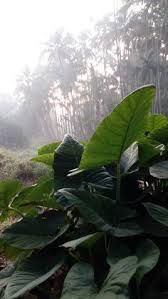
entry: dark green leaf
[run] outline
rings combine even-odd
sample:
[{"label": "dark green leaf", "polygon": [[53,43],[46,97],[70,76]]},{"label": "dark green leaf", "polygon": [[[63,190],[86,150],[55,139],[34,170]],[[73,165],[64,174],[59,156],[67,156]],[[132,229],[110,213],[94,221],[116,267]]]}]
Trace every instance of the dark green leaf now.
[{"label": "dark green leaf", "polygon": [[142,241],[140,245],[138,246],[136,251],[136,255],[138,258],[138,265],[137,270],[135,276],[139,286],[141,282],[141,281],[145,274],[146,274],[152,270],[156,265],[158,261],[160,253],[159,249],[151,240],[147,239],[143,241]]},{"label": "dark green leaf", "polygon": [[14,272],[16,268],[16,266],[12,264],[9,265],[2,270],[0,272],[0,290],[7,285],[8,281],[9,281],[9,279]]},{"label": "dark green leaf", "polygon": [[55,188],[56,190],[60,188],[71,186],[72,186],[73,182],[77,183],[76,182],[76,178],[71,178],[67,177],[68,174],[70,170],[78,167],[80,162],[81,157],[83,152],[83,145],[80,144],[70,136],[66,135],[64,139],[55,152],[54,157],[54,168]]},{"label": "dark green leaf", "polygon": [[109,299],[113,298],[122,299],[129,299],[128,290],[128,285],[130,280],[136,271],[137,263],[137,257],[131,256],[123,259],[112,265],[109,272],[107,277],[102,286],[100,290],[97,287],[94,282],[94,271],[91,265],[84,263],[79,263],[74,265],[69,272],[65,280],[62,294],[61,299]]},{"label": "dark green leaf", "polygon": [[[61,200],[65,201],[67,206],[75,206],[79,211],[82,216],[86,222],[94,224],[97,228],[99,230],[111,233],[112,235],[121,237],[139,234],[142,233],[142,229],[138,225],[131,221],[125,222],[118,224],[122,220],[126,220],[129,216],[133,218],[135,217],[135,211],[125,207],[116,205],[116,201],[114,201],[107,197],[99,195],[101,194],[92,193],[84,191],[72,189],[63,189],[58,192],[57,196],[60,204],[61,203],[59,199],[59,193],[61,196]],[[115,227],[117,221],[118,225]]]},{"label": "dark green leaf", "polygon": [[161,206],[151,203],[145,203],[143,204],[150,216],[156,221],[166,226],[168,226],[168,209],[165,208]]},{"label": "dark green leaf", "polygon": [[5,290],[4,297],[6,299],[14,299],[19,297],[37,286],[46,280],[50,277],[63,265],[64,259],[64,254],[62,250],[56,250],[54,255],[48,254],[48,251],[37,253],[32,254],[30,257],[20,263],[15,271],[8,281],[8,282],[7,286]]},{"label": "dark green leaf", "polygon": [[1,238],[5,240],[8,244],[17,248],[26,249],[30,249],[41,248],[51,243],[58,238],[66,231],[68,227],[65,222],[64,215],[62,212],[56,211],[49,211],[47,215],[43,214],[33,218],[25,218],[19,222],[15,223],[5,230],[1,236]]},{"label": "dark green leaf", "polygon": [[148,165],[148,164],[153,158],[158,157],[159,157],[160,153],[160,149],[153,145],[149,143],[149,141],[145,140],[147,141],[141,142],[138,143],[139,153],[139,166],[142,167]]}]

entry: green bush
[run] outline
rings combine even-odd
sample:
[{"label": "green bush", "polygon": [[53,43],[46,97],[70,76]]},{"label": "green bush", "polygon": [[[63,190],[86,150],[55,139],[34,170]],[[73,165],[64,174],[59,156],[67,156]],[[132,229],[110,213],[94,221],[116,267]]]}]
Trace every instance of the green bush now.
[{"label": "green bush", "polygon": [[34,163],[28,160],[23,159],[26,155],[25,151],[21,158],[21,154],[14,153],[5,149],[0,149],[0,182],[1,180],[10,179],[17,179],[21,180],[23,184],[29,184],[37,182],[37,181],[40,177],[49,175],[49,170],[45,165],[37,163]]},{"label": "green bush", "polygon": [[[9,248],[17,258],[13,267],[7,268],[0,272],[2,298],[9,299],[17,298],[39,286],[45,294],[45,298],[51,298],[51,289],[47,295],[46,285],[42,284],[54,275],[59,281],[60,299],[94,299],[163,298],[168,291],[167,281],[168,267],[167,246],[168,228],[168,207],[167,203],[168,181],[168,153],[167,149],[168,137],[168,119],[161,115],[149,115],[155,91],[154,86],[145,86],[128,95],[100,124],[91,138],[86,145],[80,144],[70,136],[66,135],[61,144],[46,147],[38,151],[38,156],[33,160],[46,163],[54,168],[54,178],[50,175],[47,179],[43,179],[36,185],[24,188],[16,181],[4,182],[0,184],[1,208],[2,218],[13,213],[20,215],[20,221],[13,224],[3,231],[0,238],[5,250]],[[59,275],[64,268],[64,274],[61,281]],[[164,131],[164,137],[161,143]]]}]

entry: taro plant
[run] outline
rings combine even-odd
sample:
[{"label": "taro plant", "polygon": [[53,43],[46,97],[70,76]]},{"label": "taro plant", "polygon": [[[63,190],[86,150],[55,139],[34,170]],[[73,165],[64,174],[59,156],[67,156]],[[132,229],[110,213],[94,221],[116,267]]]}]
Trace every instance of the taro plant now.
[{"label": "taro plant", "polygon": [[124,299],[167,298],[168,292],[167,279],[168,271],[167,242],[168,232],[168,159],[167,155],[168,131],[168,119],[162,115],[151,115],[150,111],[155,91],[154,85],[142,87],[129,95],[102,121],[89,141],[81,144],[68,135],[59,143],[48,145],[40,149],[33,161],[46,163],[53,168],[53,177],[41,180],[37,185],[22,189],[14,193],[8,201],[4,194],[1,201],[6,205],[1,205],[2,213],[10,211],[18,213],[20,220],[5,229],[1,235],[1,242],[4,249],[15,257],[12,267],[8,267],[0,272],[1,298],[6,299],[18,298],[29,291],[43,298],[80,299],[109,299],[113,298]]}]

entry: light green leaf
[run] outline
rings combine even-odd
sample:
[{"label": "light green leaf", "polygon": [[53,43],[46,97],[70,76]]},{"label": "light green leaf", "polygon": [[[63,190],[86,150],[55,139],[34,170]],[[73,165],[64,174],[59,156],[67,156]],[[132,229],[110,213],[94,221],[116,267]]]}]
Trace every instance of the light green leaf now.
[{"label": "light green leaf", "polygon": [[22,186],[22,185],[19,181],[15,180],[9,180],[7,181],[1,181],[0,184],[0,209],[7,209],[9,204],[14,197],[14,195],[15,197],[20,190],[21,190]]},{"label": "light green leaf", "polygon": [[151,115],[148,117],[147,130],[145,130],[151,133],[156,130],[159,129],[168,124],[168,120],[166,116],[158,114],[155,114]]},{"label": "light green leaf", "polygon": [[51,243],[57,239],[66,231],[68,227],[65,221],[63,213],[58,211],[49,211],[47,215],[43,214],[33,218],[25,218],[19,222],[15,223],[8,228],[2,233],[1,238],[2,239],[12,246],[23,249],[31,249],[42,248]]},{"label": "light green leaf", "polygon": [[103,233],[97,232],[98,233],[90,234],[89,235],[70,241],[65,243],[60,246],[67,248],[71,248],[75,249],[76,247],[81,246],[87,248],[91,248],[96,242],[98,240],[102,237]]},{"label": "light green leaf", "polygon": [[168,124],[164,126],[159,129],[154,130],[150,136],[153,139],[159,142],[165,144],[163,145],[167,145],[168,143]]},{"label": "light green leaf", "polygon": [[17,268],[11,277],[9,278],[7,286],[5,290],[4,297],[4,299],[14,299],[19,297],[37,286],[48,279],[51,276],[63,265],[64,259],[64,254],[62,251],[56,250],[55,255],[51,254],[49,255],[47,250],[39,253],[35,253],[31,256],[25,260],[24,260],[20,263],[19,264]]},{"label": "light green leaf", "polygon": [[51,200],[50,199],[50,195],[53,189],[53,179],[50,179],[43,181],[33,186],[27,187],[24,189],[22,191],[14,201],[13,200],[12,207],[17,208],[23,208],[27,206],[43,205],[43,204],[45,200],[46,204],[45,206],[47,206],[47,201]]},{"label": "light green leaf", "polygon": [[147,202],[149,203],[143,203],[144,206],[151,217],[156,221],[166,226],[168,226],[168,209],[165,208],[156,204],[151,203]]},{"label": "light green leaf", "polygon": [[157,163],[151,167],[149,169],[151,176],[152,176],[159,179],[168,179],[168,161],[163,161],[158,163]]},{"label": "light green leaf", "polygon": [[155,94],[155,90],[154,86],[150,85],[149,86],[145,86],[135,91],[129,95],[114,109],[112,113],[105,118],[100,124],[86,146],[80,164],[80,169],[87,169],[94,168],[108,164],[114,161],[119,162],[122,154],[133,142],[137,141],[140,136],[144,132],[146,125],[147,116],[150,110],[153,98]]},{"label": "light green leaf", "polygon": [[121,159],[120,163],[123,173],[127,173],[131,168],[131,167],[135,165],[136,162],[137,164],[138,158],[138,146],[136,142],[135,142],[126,150],[125,150],[121,157]]},{"label": "light green leaf", "polygon": [[57,142],[53,143],[45,145],[38,149],[38,155],[41,155],[55,153],[53,152],[57,149],[61,142]]},{"label": "light green leaf", "polygon": [[138,258],[138,265],[137,270],[135,275],[138,285],[140,285],[141,281],[145,274],[146,274],[152,270],[156,265],[158,261],[160,254],[159,248],[151,241],[151,240],[147,239],[143,241],[142,241],[140,245],[138,247],[136,251],[136,255]]},{"label": "light green leaf", "polygon": [[49,153],[47,154],[43,154],[38,156],[31,159],[31,161],[36,162],[38,162],[43,163],[49,166],[53,166],[54,156],[54,154],[53,153]]}]

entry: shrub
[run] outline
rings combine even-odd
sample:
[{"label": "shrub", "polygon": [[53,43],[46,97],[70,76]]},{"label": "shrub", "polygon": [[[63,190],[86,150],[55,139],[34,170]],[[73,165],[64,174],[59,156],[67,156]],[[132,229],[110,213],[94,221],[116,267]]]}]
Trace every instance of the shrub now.
[{"label": "shrub", "polygon": [[[22,296],[25,292],[30,291],[54,275],[59,282],[60,299],[69,299],[92,298],[99,299],[120,298],[124,299],[133,298],[163,298],[168,291],[167,278],[168,260],[167,256],[168,218],[167,193],[168,189],[168,162],[167,158],[168,128],[167,118],[161,115],[148,115],[156,89],[152,86],[145,86],[129,95],[115,108],[113,112],[102,121],[89,141],[84,147],[70,136],[66,136],[60,145],[56,144],[52,147],[52,151],[47,151],[52,146],[45,147],[34,160],[53,165],[54,173],[54,180],[51,176],[46,180],[42,180],[36,185],[23,189],[18,182],[5,182],[0,187],[2,199],[0,208],[3,214],[17,213],[21,215],[21,220],[5,230],[1,236],[1,240],[6,248],[10,247],[17,257],[15,265],[0,272],[3,298],[12,299]],[[46,295],[46,285],[41,287]],[[51,291],[45,298],[50,296]]]},{"label": "shrub", "polygon": [[22,158],[15,153],[14,157],[14,153],[5,149],[0,149],[0,180],[11,179],[19,179],[24,184],[29,184],[37,182],[38,179],[43,176],[48,176],[50,171],[49,170],[44,164],[34,163],[28,160],[25,160],[23,157],[25,157],[26,153],[22,156]]}]

